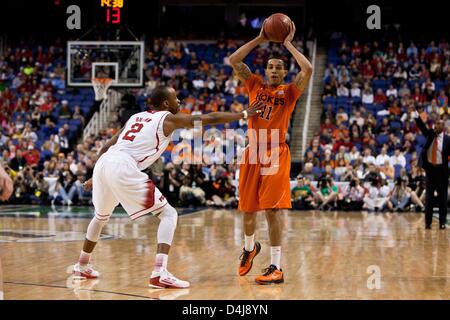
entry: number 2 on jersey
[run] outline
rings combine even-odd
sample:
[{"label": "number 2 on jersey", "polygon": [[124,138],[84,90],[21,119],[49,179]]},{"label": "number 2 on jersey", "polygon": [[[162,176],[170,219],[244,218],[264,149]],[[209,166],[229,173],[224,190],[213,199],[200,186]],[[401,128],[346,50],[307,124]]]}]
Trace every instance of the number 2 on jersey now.
[{"label": "number 2 on jersey", "polygon": [[144,125],[145,124],[140,123],[136,123],[132,125],[130,130],[126,132],[122,139],[132,141],[134,140],[136,136],[135,135],[131,135],[132,133],[136,133],[140,132]]}]

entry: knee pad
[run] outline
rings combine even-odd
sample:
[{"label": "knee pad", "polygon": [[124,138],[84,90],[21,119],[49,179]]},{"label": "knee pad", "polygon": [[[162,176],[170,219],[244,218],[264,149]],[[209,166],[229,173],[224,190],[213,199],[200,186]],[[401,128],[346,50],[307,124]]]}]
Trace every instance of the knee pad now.
[{"label": "knee pad", "polygon": [[178,214],[175,208],[174,208],[169,204],[168,203],[158,215],[158,218],[162,221],[163,219],[167,219],[170,220],[176,227],[178,216]]},{"label": "knee pad", "polygon": [[100,220],[96,215],[91,221],[89,225],[87,230],[86,239],[93,242],[97,242],[100,236],[101,232],[103,228],[107,223],[109,219],[109,215],[105,220]]},{"label": "knee pad", "polygon": [[163,243],[171,245],[176,227],[177,223],[178,215],[177,211],[169,204],[167,204],[157,217],[160,219],[160,224],[158,228],[157,239],[157,243]]}]

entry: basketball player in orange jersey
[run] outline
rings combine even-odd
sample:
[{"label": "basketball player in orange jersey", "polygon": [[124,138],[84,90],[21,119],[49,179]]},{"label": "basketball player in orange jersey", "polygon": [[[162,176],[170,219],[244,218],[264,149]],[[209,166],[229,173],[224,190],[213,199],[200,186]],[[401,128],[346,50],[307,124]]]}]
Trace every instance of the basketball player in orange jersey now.
[{"label": "basketball player in orange jersey", "polygon": [[[300,67],[301,71],[297,74],[293,83],[283,84],[284,79],[288,72],[284,61],[278,58],[269,58],[265,71],[266,81],[252,73],[247,65],[243,63],[244,58],[258,45],[267,40],[262,29],[258,37],[245,44],[230,56],[229,60],[236,74],[243,83],[248,91],[250,105],[260,100],[266,105],[259,116],[249,119],[248,128],[256,130],[255,136],[249,135],[249,145],[244,152],[239,177],[239,209],[243,214],[245,241],[238,272],[240,276],[244,276],[251,270],[254,258],[261,250],[260,243],[254,241],[256,225],[256,215],[258,211],[264,210],[268,224],[271,249],[271,265],[265,269],[263,274],[255,279],[257,283],[262,284],[281,283],[285,281],[280,264],[281,256],[281,242],[282,228],[280,215],[283,209],[291,208],[290,185],[290,152],[285,140],[291,114],[301,94],[304,90],[312,74],[312,65],[301,52],[297,50],[291,42],[295,33],[295,26],[292,22],[289,35],[285,39],[283,43],[286,48],[293,56]],[[256,163],[250,160],[254,155],[256,149],[259,154],[261,149],[266,151],[267,156],[273,156],[277,153],[278,163],[267,165],[257,157]],[[278,134],[279,145],[275,147],[271,146],[271,134]],[[266,130],[268,139],[263,139],[260,129]],[[264,172],[270,166],[271,171]]]},{"label": "basketball player in orange jersey", "polygon": [[261,103],[256,103],[241,113],[221,112],[214,112],[202,115],[187,115],[180,112],[180,103],[173,88],[162,86],[154,89],[151,96],[152,109],[132,115],[125,125],[102,149],[94,168],[93,177],[85,183],[85,189],[93,188],[93,200],[95,215],[88,226],[86,238],[78,262],[73,268],[73,275],[81,279],[98,278],[99,274],[89,263],[91,255],[102,231],[117,205],[121,204],[132,220],[148,214],[158,217],[160,221],[157,233],[157,251],[154,268],[149,280],[149,286],[153,288],[187,288],[190,284],[173,276],[167,269],[168,254],[171,246],[177,222],[177,212],[167,201],[160,191],[143,171],[159,158],[171,141],[172,133],[179,128],[192,128],[197,120],[202,125],[226,123],[254,116],[260,112]]}]

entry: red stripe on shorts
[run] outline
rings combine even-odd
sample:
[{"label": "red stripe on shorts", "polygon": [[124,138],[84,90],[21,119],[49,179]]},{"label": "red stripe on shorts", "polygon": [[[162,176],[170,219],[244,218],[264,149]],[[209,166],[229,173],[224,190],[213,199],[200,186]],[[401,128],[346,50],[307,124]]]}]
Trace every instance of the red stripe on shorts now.
[{"label": "red stripe on shorts", "polygon": [[154,193],[155,195],[155,186],[152,180],[149,179],[147,182],[147,193],[145,202],[143,206],[145,207],[143,208],[149,208],[153,207],[155,199],[153,198],[155,198]]},{"label": "red stripe on shorts", "polygon": [[147,192],[145,202],[141,205],[145,208],[130,215],[130,219],[131,218],[135,215],[140,213],[153,207],[154,203],[155,186],[153,182],[149,179],[146,183]]}]

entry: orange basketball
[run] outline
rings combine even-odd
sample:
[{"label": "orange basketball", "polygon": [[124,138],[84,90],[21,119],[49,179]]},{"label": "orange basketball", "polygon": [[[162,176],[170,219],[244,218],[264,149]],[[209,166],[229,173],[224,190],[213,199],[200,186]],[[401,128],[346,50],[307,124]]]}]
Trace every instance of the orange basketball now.
[{"label": "orange basketball", "polygon": [[275,13],[270,16],[266,21],[264,25],[264,33],[266,37],[269,41],[276,42],[283,42],[287,35],[289,34],[291,25],[291,19],[287,15],[280,13]]}]

